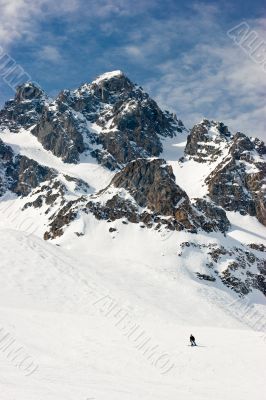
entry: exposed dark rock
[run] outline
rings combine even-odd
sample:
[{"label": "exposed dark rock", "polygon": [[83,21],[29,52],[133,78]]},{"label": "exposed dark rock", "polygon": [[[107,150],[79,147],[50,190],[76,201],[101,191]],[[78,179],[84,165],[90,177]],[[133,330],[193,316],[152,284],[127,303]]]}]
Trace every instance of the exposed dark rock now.
[{"label": "exposed dark rock", "polygon": [[56,218],[51,217],[52,221],[50,225],[51,227],[50,231],[46,231],[44,234],[44,239],[46,240],[60,236],[63,234],[63,228],[76,218],[77,214],[77,213],[72,210],[72,206],[77,202],[75,201],[69,201],[67,204],[60,209],[56,216]]},{"label": "exposed dark rock", "polygon": [[188,202],[188,196],[181,188],[176,185],[174,175],[171,166],[165,164],[165,160],[157,159],[150,161],[146,159],[139,159],[130,163],[120,172],[115,175],[111,182],[111,185],[128,190],[139,206],[143,207],[147,207],[152,211],[167,216],[174,216],[177,210],[176,209],[177,204],[182,200],[184,202]]},{"label": "exposed dark rock", "polygon": [[[123,73],[118,71],[117,73],[105,74],[90,84],[85,84],[75,91],[64,91],[60,93],[57,99],[58,103],[64,104],[76,111],[82,113],[87,120],[96,124],[100,131],[97,136],[93,135],[93,129],[88,136],[89,140],[92,144],[90,152],[92,156],[96,158],[99,163],[112,170],[123,167],[128,162],[139,158],[157,156],[162,152],[162,144],[160,138],[168,136],[172,137],[186,129],[181,121],[176,119],[176,116],[168,112],[163,112],[153,100],[139,87],[131,82]],[[94,143],[98,146],[93,148]]]},{"label": "exposed dark rock", "polygon": [[60,104],[54,103],[54,106],[49,105],[44,108],[39,121],[31,131],[38,139],[46,150],[50,150],[58,157],[62,158],[63,161],[71,163],[76,163],[79,159],[79,154],[83,152],[85,148],[80,122],[68,107],[64,107]]},{"label": "exposed dark rock", "polygon": [[11,147],[7,145],[0,139],[0,160],[1,166],[4,166],[8,164],[13,161],[14,154]]},{"label": "exposed dark rock", "polygon": [[204,199],[196,199],[195,205],[196,209],[203,213],[202,227],[206,231],[212,231],[216,230],[220,231],[224,233],[229,230],[230,224],[228,219],[224,210],[220,207],[216,206],[213,202],[207,201]]},{"label": "exposed dark rock", "polygon": [[260,244],[252,243],[248,245],[250,248],[261,252],[265,252],[266,254],[266,246],[264,244]]},{"label": "exposed dark rock", "polygon": [[254,142],[255,148],[259,155],[265,155],[266,153],[266,148],[265,144],[262,140],[258,138],[254,138],[253,140]]},{"label": "exposed dark rock", "polygon": [[[206,266],[209,271],[213,271],[216,275],[216,280],[219,279],[229,288],[233,290],[241,296],[246,295],[256,289],[263,293],[266,297],[266,263],[265,259],[259,258],[253,253],[239,247],[227,248],[214,243],[204,244],[185,242],[181,244],[181,251],[178,255],[185,257],[187,256],[186,252],[191,246],[199,250],[205,254],[206,260]],[[215,278],[211,275],[200,272],[196,272],[196,274],[199,278],[214,282]],[[208,278],[210,275],[211,279]]]},{"label": "exposed dark rock", "polygon": [[231,211],[238,211],[243,215],[248,214],[252,216],[256,216],[261,223],[266,225],[266,191],[265,187],[266,167],[266,163],[257,152],[256,156],[255,142],[253,142],[242,133],[237,133],[234,137],[228,154],[207,178],[206,182],[208,185],[210,198],[225,209]]},{"label": "exposed dark rock", "polygon": [[[72,91],[66,90],[61,92],[55,101],[51,101],[39,87],[31,83],[24,84],[18,87],[15,99],[7,103],[0,113],[0,127],[9,129],[17,132],[22,128],[31,128],[31,133],[35,135],[45,149],[50,151],[65,162],[70,163],[77,163],[81,153],[85,152],[96,158],[99,163],[112,170],[121,168],[128,162],[138,158],[157,156],[162,152],[161,138],[167,136],[172,137],[185,129],[181,121],[177,120],[176,116],[168,112],[163,112],[153,100],[141,88],[134,84],[120,71],[102,75],[90,84],[84,84],[79,89]],[[96,123],[96,130],[90,127],[90,123]]]},{"label": "exposed dark rock", "polygon": [[[89,187],[84,181],[65,175],[63,176],[68,182],[72,182],[76,185],[70,189],[72,190],[70,192],[65,182],[58,178],[57,174],[45,184],[39,186],[34,190],[30,193],[29,198],[36,198],[32,201],[29,201],[24,205],[23,210],[32,207],[38,208],[43,207],[43,213],[51,215],[54,209],[59,210],[69,202],[66,198],[67,196],[68,200],[70,195],[75,197],[77,199],[80,194],[87,194]],[[52,219],[54,216],[53,212]]]},{"label": "exposed dark rock", "polygon": [[186,154],[196,160],[194,161],[200,162],[215,161],[222,153],[223,147],[226,147],[228,140],[232,137],[227,127],[221,122],[210,121],[205,119],[200,123],[194,126],[191,130],[188,136],[185,150],[185,154]]},{"label": "exposed dark rock", "polygon": [[4,108],[0,112],[0,126],[9,128],[12,131],[17,132],[21,128],[28,128],[37,123],[44,108],[47,97],[43,91],[36,85],[31,83],[26,83],[18,87],[14,100],[6,102]]},{"label": "exposed dark rock", "polygon": [[135,223],[139,222],[139,217],[137,208],[128,200],[126,200],[118,195],[117,195],[108,200],[105,205],[101,205],[97,202],[89,201],[86,205],[86,210],[92,212],[95,217],[100,220],[101,219],[113,221],[118,219],[125,218],[130,222]]},{"label": "exposed dark rock", "polygon": [[220,258],[225,255],[230,255],[230,257],[233,253],[227,250],[222,246],[220,247],[216,246],[212,246],[211,248],[210,246],[210,251],[208,253],[212,259],[213,261],[217,263]]},{"label": "exposed dark rock", "polygon": [[1,173],[0,184],[0,194],[3,195],[6,190],[9,190],[20,196],[27,196],[31,192],[33,188],[36,188],[39,184],[56,176],[56,171],[47,167],[42,166],[35,161],[24,156],[19,155],[15,156],[11,148],[4,144],[0,139],[0,169]]},{"label": "exposed dark rock", "polygon": [[[80,211],[93,214],[98,220],[114,221],[120,219],[125,219],[132,223],[140,223],[149,228],[153,227],[158,230],[165,229],[172,231],[179,231],[185,229],[193,233],[200,229],[210,232],[215,230],[225,232],[229,226],[229,222],[224,211],[210,202],[203,200],[199,200],[192,206],[187,195],[180,187],[176,185],[172,169],[164,160],[158,159],[151,160],[143,159],[139,159],[130,163],[114,176],[109,186],[92,197],[90,201],[86,202],[81,202],[70,207],[72,215],[76,214]],[[63,230],[58,230],[58,226],[62,227],[62,213],[53,216],[53,220],[50,226],[50,234],[49,238],[55,237],[63,233]],[[109,198],[103,202],[102,196]],[[130,194],[132,199],[127,195],[125,198],[125,193]],[[114,192],[114,188],[119,189]]]},{"label": "exposed dark rock", "polygon": [[18,103],[21,103],[25,101],[31,101],[39,99],[42,99],[45,95],[44,91],[37,85],[34,83],[26,83],[17,87],[15,98],[14,100]]},{"label": "exposed dark rock", "polygon": [[212,276],[206,274],[196,273],[196,275],[197,275],[199,279],[208,281],[212,282],[216,281],[216,278]]},{"label": "exposed dark rock", "polygon": [[155,102],[148,97],[138,99],[132,98],[124,102],[116,103],[113,107],[112,112],[99,119],[99,123],[104,127],[110,120],[109,130],[104,130],[100,137],[104,148],[120,163],[125,163],[141,157],[158,156],[162,151],[162,144],[160,140],[160,136],[172,136],[176,134],[177,128],[177,123],[171,118],[169,114],[163,113]]},{"label": "exposed dark rock", "polygon": [[15,162],[6,169],[6,174],[10,181],[10,190],[20,196],[27,196],[32,190],[32,189],[37,187],[40,183],[55,177],[56,171],[44,166],[42,166],[35,161],[24,156],[15,156]]},{"label": "exposed dark rock", "polygon": [[112,75],[104,74],[91,83],[91,89],[93,93],[101,102],[106,103],[110,103],[112,104],[118,101],[122,101],[129,96],[130,93],[134,90],[135,86],[121,71],[117,71],[117,73]]},{"label": "exposed dark rock", "polygon": [[113,171],[121,168],[121,164],[108,152],[105,150],[99,149],[97,148],[93,150],[90,153],[98,162],[100,164],[104,167],[105,167]]},{"label": "exposed dark rock", "polygon": [[23,210],[24,210],[30,207],[39,208],[41,208],[43,205],[43,199],[41,195],[36,198],[38,199],[36,199],[32,202],[28,202],[24,205]]},{"label": "exposed dark rock", "polygon": [[86,182],[82,180],[68,175],[64,175],[64,177],[68,182],[72,182],[76,185],[75,186],[74,190],[77,191],[79,190],[83,192],[84,193],[88,193],[90,188],[90,187]]}]

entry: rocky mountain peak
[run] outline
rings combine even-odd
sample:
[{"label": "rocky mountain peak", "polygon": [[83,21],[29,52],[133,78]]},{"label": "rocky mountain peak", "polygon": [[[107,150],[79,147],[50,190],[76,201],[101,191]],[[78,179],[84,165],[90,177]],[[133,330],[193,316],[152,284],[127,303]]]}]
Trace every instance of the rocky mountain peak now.
[{"label": "rocky mountain peak", "polygon": [[251,153],[252,151],[256,151],[255,144],[253,141],[244,134],[240,132],[237,132],[234,136],[232,142],[232,144],[230,148],[230,154],[236,159],[241,160],[239,159],[246,160],[250,160]]},{"label": "rocky mountain peak", "polygon": [[32,82],[28,82],[18,86],[16,90],[15,101],[17,102],[30,101],[39,99],[43,97],[47,98],[47,96],[43,90],[36,83]]},{"label": "rocky mountain peak", "polygon": [[151,210],[163,215],[169,215],[174,216],[176,206],[181,200],[186,201],[188,200],[188,196],[181,188],[176,185],[172,167],[166,164],[164,160],[160,159],[149,160],[145,159],[138,159],[128,164],[121,172],[117,173],[111,182],[112,185],[119,188],[123,188],[129,191],[136,201],[141,207],[147,207]]},{"label": "rocky mountain peak", "polygon": [[261,223],[266,225],[266,189],[265,185],[266,175],[266,162],[263,156],[264,148],[264,143],[256,139],[252,140],[242,133],[238,132],[233,137],[230,143],[229,151],[226,153],[217,166],[206,179],[209,187],[209,194],[213,201],[220,205],[227,210],[232,211],[237,211],[244,215],[248,214],[252,216],[256,216]]},{"label": "rocky mountain peak", "polygon": [[118,94],[122,92],[129,92],[133,90],[135,86],[129,79],[122,71],[118,70],[119,71],[114,71],[105,73],[96,78],[91,84],[91,87],[94,92],[99,95],[98,90],[100,90],[100,94],[103,100],[105,100],[105,96],[104,92],[107,92],[109,96],[106,97],[108,98],[112,92],[112,94]]},{"label": "rocky mountain peak", "polygon": [[125,74],[120,70],[116,70],[112,71],[106,72],[100,75],[94,80],[93,79],[92,84],[97,83],[95,84],[99,84],[104,81],[108,81],[108,80],[124,78],[125,76]]},{"label": "rocky mountain peak", "polygon": [[[265,293],[265,267],[259,258],[242,250],[231,249],[230,239],[225,236],[230,227],[231,214],[225,211],[235,211],[255,217],[266,226],[266,146],[259,138],[252,139],[238,131],[234,136],[223,123],[206,119],[197,124],[188,132],[181,121],[174,114],[161,110],[157,103],[140,87],[131,82],[122,71],[113,71],[97,77],[92,83],[81,85],[77,90],[63,90],[53,101],[35,83],[28,83],[18,87],[14,100],[7,102],[0,114],[0,163],[0,196],[12,191],[12,196],[17,195],[22,205],[21,210],[30,215],[34,208],[34,215],[41,215],[45,224],[44,238],[49,240],[60,237],[68,230],[78,236],[85,235],[90,221],[101,220],[103,226],[112,234],[130,223],[137,224],[136,230],[142,228],[160,232],[162,236],[183,230],[188,238],[195,237],[195,251],[206,252],[206,271],[198,270],[198,278],[214,282],[218,279],[238,292],[247,294],[253,287]],[[21,153],[20,148],[25,148],[22,138],[33,134],[44,148],[64,162],[78,165],[64,165],[42,149],[34,140],[29,140],[30,146],[26,153],[32,155],[32,159]],[[216,239],[229,244],[230,249],[211,245],[197,245],[198,238],[205,236],[207,243],[210,238],[209,233],[217,231]],[[223,255],[232,260],[222,272],[218,272],[219,256],[224,263]],[[245,278],[237,276],[237,271],[247,266]],[[185,157],[180,154],[186,137]],[[95,158],[101,166],[95,167],[90,157]],[[252,272],[253,264],[258,266],[258,271]],[[186,243],[184,248],[192,246],[191,241]],[[196,162],[205,164],[197,168]],[[44,166],[38,161],[39,154]],[[190,187],[194,182],[196,189]],[[162,153],[167,161],[161,158]]]},{"label": "rocky mountain peak", "polygon": [[78,162],[80,154],[85,151],[97,159],[99,163],[112,170],[122,168],[127,162],[144,157],[159,156],[163,149],[161,138],[166,137],[173,137],[185,129],[181,121],[177,120],[176,116],[168,112],[163,112],[154,100],[138,86],[134,84],[120,71],[113,71],[102,75],[94,80],[91,84],[84,84],[74,91],[65,90],[60,93],[53,104],[46,104],[32,132],[47,150],[51,150],[55,155],[60,157],[66,162]]},{"label": "rocky mountain peak", "polygon": [[23,128],[29,128],[37,123],[44,108],[46,102],[48,98],[44,91],[40,87],[34,83],[26,83],[17,87],[17,88],[14,100],[6,101],[4,108],[0,112],[0,122],[1,128],[6,127],[12,131],[16,132]]},{"label": "rocky mountain peak", "polygon": [[[86,83],[81,85],[78,89],[74,90],[71,94],[72,98],[81,97],[86,98],[86,102],[89,102],[91,107],[96,101],[98,108],[102,108],[105,104],[114,104],[118,101],[124,101],[126,98],[131,97],[136,93],[138,86],[131,82],[131,81],[122,71],[118,70],[105,73],[99,76],[94,80],[90,83]],[[139,90],[140,95],[141,90]]]},{"label": "rocky mountain peak", "polygon": [[186,155],[198,162],[211,162],[216,160],[222,153],[225,147],[227,147],[228,143],[232,136],[227,127],[221,122],[212,121],[205,119],[194,126],[191,130],[188,136],[185,151]]}]

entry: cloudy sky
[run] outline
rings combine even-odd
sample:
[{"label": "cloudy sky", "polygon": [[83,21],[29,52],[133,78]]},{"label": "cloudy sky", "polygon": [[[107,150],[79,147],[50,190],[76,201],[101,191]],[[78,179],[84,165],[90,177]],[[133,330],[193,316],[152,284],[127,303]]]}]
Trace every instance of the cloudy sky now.
[{"label": "cloudy sky", "polygon": [[[156,99],[161,107],[175,111],[188,128],[204,117],[222,121],[227,124],[233,131],[240,130],[252,136],[266,137],[266,125],[265,121],[266,109],[265,95],[266,91],[266,69],[252,57],[252,47],[247,45],[245,50],[239,46],[228,36],[227,31],[244,22],[258,43],[266,43],[266,0],[220,0],[215,1],[147,0],[67,0],[61,2],[54,0],[0,0],[0,49],[5,52],[51,95],[55,95],[63,88],[73,88],[90,81],[103,72],[119,69],[123,70],[133,81],[138,83]],[[0,76],[0,103],[13,96],[13,92]]]}]

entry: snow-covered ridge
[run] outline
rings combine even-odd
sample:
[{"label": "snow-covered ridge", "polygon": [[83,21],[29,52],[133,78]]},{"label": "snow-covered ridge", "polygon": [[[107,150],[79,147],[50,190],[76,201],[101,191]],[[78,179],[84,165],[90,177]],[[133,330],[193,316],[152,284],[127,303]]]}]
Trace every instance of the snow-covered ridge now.
[{"label": "snow-covered ridge", "polygon": [[[251,140],[242,134],[231,134],[222,123],[205,119],[190,131],[172,114],[165,112],[139,87],[131,83],[120,70],[105,74],[73,91],[64,90],[55,100],[48,99],[44,92],[32,85],[21,87],[13,101],[8,102],[0,114],[0,271],[1,275],[0,300],[0,345],[1,400],[66,400],[70,399],[125,400],[225,400],[256,400],[264,391],[266,278],[266,228],[259,221],[263,215],[265,184],[265,145],[257,139]],[[19,346],[24,348],[39,367],[26,381],[16,358]],[[195,335],[199,347],[190,348],[188,340],[191,333]]]},{"label": "snow-covered ridge", "polygon": [[107,72],[99,76],[94,80],[93,79],[92,84],[99,84],[101,81],[111,79],[115,77],[120,77],[124,75],[124,73],[120,70],[116,70],[108,72]]},{"label": "snow-covered ridge", "polygon": [[[161,233],[171,231],[175,234],[182,229],[195,234],[200,231],[226,233],[230,226],[226,212],[236,211],[256,217],[264,224],[264,205],[263,200],[265,184],[263,179],[264,145],[256,139],[252,141],[242,134],[233,135],[222,122],[204,120],[188,131],[174,115],[164,111],[140,88],[135,85],[120,71],[113,71],[102,75],[95,80],[104,83],[104,90],[93,83],[73,91],[64,91],[51,103],[42,91],[32,85],[31,97],[35,91],[36,96],[23,105],[20,101],[28,86],[20,88],[14,101],[9,102],[0,114],[1,139],[12,147],[16,156],[20,154],[46,167],[55,169],[58,175],[68,175],[74,182],[80,178],[88,184],[88,192],[62,196],[62,188],[56,193],[47,191],[46,185],[39,189],[25,173],[26,184],[32,183],[33,193],[21,192],[29,197],[25,201],[27,208],[34,207],[36,212],[47,216],[43,233],[46,239],[55,238],[66,234],[79,221],[83,221],[81,231],[77,230],[76,234],[86,235],[86,214],[90,213],[97,219],[108,222],[123,219],[125,223],[141,224],[145,229],[154,229]],[[111,181],[117,183],[116,190],[107,199],[104,194]],[[167,164],[154,168],[162,152]],[[50,204],[52,196],[57,199],[54,209]],[[239,196],[241,182],[248,182]],[[14,180],[25,186],[25,182],[19,182],[16,170]],[[259,241],[254,234],[254,244]],[[19,186],[14,193],[21,193]],[[217,195],[217,190],[224,195]]]}]

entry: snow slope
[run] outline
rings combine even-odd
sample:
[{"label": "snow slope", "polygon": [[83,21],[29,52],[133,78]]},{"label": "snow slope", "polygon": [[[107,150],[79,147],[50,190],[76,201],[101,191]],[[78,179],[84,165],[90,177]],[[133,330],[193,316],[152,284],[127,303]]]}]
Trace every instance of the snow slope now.
[{"label": "snow slope", "polygon": [[16,154],[20,154],[32,159],[43,165],[53,168],[60,172],[83,180],[89,184],[92,192],[106,186],[110,181],[113,174],[112,172],[100,166],[95,159],[94,159],[89,155],[82,155],[81,158],[80,163],[76,164],[66,164],[59,158],[53,155],[52,152],[45,150],[35,136],[33,136],[28,130],[22,130],[16,134],[7,130],[3,131],[0,131],[0,137],[5,143],[11,147]]},{"label": "snow slope", "polygon": [[[181,244],[187,241],[199,244],[209,243],[240,247],[242,243],[266,243],[265,228],[254,218],[227,212],[232,225],[228,235],[199,233],[156,231],[152,229],[143,229],[141,224],[124,224],[121,220],[110,223],[98,221],[91,215],[80,215],[67,229],[63,236],[51,242],[44,242],[42,237],[47,218],[34,208],[21,211],[28,198],[19,199],[9,194],[2,201],[0,207],[0,270],[2,281],[0,296],[0,386],[1,400],[90,400],[175,400],[181,398],[185,400],[220,400],[229,399],[240,400],[261,399],[265,380],[265,333],[255,330],[258,317],[265,318],[265,298],[257,290],[242,303],[235,293],[220,282],[199,281],[195,276],[196,271],[206,273],[205,254],[196,248],[187,249],[184,257],[178,257]],[[90,186],[92,193],[106,186],[114,175],[94,162],[90,157],[85,157],[80,164],[66,164],[42,148],[36,138],[26,131],[17,133],[1,132],[0,137],[18,153],[25,155],[60,172],[85,180]],[[182,134],[177,138],[164,140],[164,156],[172,166],[178,183],[193,198],[206,194],[204,180],[210,171],[208,163],[199,165],[192,160],[182,163],[178,161],[183,154],[186,137]],[[28,377],[10,358],[4,332],[8,332],[15,341],[16,348],[23,347],[39,367]],[[194,348],[189,347],[188,338],[193,332],[200,347]],[[75,232],[81,232],[83,236],[77,237]],[[109,232],[110,226],[117,231]]]},{"label": "snow slope", "polygon": [[[1,388],[1,399],[8,400],[23,398],[30,400],[107,399],[113,400],[138,399],[175,399],[179,397],[190,400],[234,398],[244,400],[261,398],[265,376],[264,360],[265,356],[265,343],[261,332],[255,332],[239,321],[234,314],[236,310],[235,297],[222,289],[218,290],[192,279],[187,268],[177,269],[174,263],[175,255],[163,256],[162,252],[170,245],[169,241],[158,242],[156,246],[150,244],[152,232],[134,226],[130,232],[131,244],[126,236],[121,240],[112,237],[103,226],[94,226],[94,242],[85,244],[89,237],[82,237],[77,246],[66,236],[59,247],[43,241],[35,236],[12,230],[0,230],[1,246],[0,253],[2,282],[6,282],[0,293],[1,325],[24,347],[39,366],[35,373],[27,377],[0,350]],[[125,320],[121,322],[116,313],[117,309],[128,312],[127,321],[139,324],[140,330],[145,332],[143,341],[135,342],[129,335]],[[157,345],[159,349],[156,366],[140,346],[149,337],[148,350]],[[158,357],[169,356],[169,372],[164,375]],[[190,333],[194,334],[200,347],[192,348],[187,344]],[[110,311],[111,300],[119,306],[115,311]],[[104,242],[106,246],[99,255],[100,244]],[[103,241],[98,240],[100,233]],[[149,255],[143,258],[144,253]]]}]

